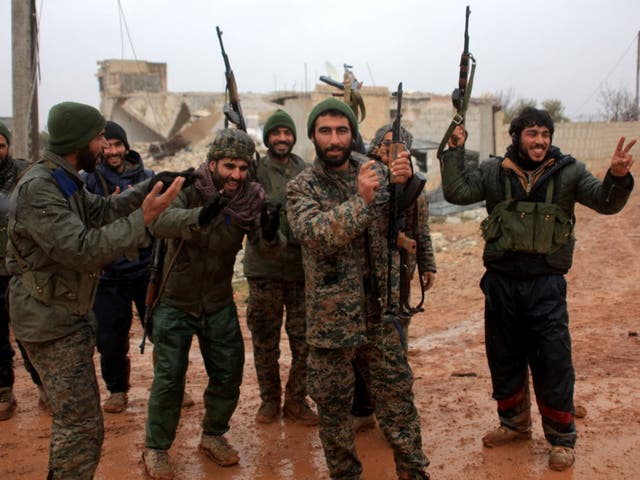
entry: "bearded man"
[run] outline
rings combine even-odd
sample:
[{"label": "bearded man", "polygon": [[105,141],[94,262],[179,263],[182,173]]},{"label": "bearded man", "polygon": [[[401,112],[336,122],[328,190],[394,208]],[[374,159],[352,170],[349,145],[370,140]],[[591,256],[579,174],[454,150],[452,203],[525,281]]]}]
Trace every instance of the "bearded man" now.
[{"label": "bearded man", "polygon": [[485,243],[483,259],[486,270],[479,284],[485,296],[485,344],[500,425],[482,438],[485,447],[489,448],[531,439],[531,407],[529,385],[530,370],[545,437],[551,446],[548,462],[550,468],[557,471],[567,470],[575,463],[574,448],[577,439],[573,401],[575,374],[572,360],[565,276],[572,264],[574,246],[575,204],[580,203],[602,214],[610,215],[621,211],[628,199],[634,184],[630,171],[633,160],[630,150],[636,141],[625,144],[625,138],[620,139],[611,160],[610,167],[602,181],[593,176],[583,164],[553,145],[554,123],[548,111],[527,107],[511,122],[509,130],[512,141],[503,158],[495,157],[483,162],[474,170],[464,166],[466,132],[462,124],[456,128],[441,159],[442,182],[445,199],[453,204],[468,204],[485,201],[489,215],[481,225]]},{"label": "bearded man", "polygon": [[[361,479],[362,468],[354,444],[353,418],[350,413],[354,392],[354,361],[368,382],[381,429],[393,450],[398,478],[402,480],[426,479],[428,461],[423,453],[419,419],[412,391],[413,377],[400,334],[396,328],[398,307],[398,277],[388,274],[389,191],[387,187],[389,172],[386,166],[353,151],[358,132],[357,120],[351,108],[335,98],[328,98],[315,106],[309,115],[306,132],[314,144],[317,155],[312,167],[299,174],[287,186],[287,216],[294,236],[301,244],[305,272],[309,391],[318,408],[320,437],[331,479]],[[408,151],[393,160],[391,171],[402,183],[413,181]],[[385,294],[389,281],[395,293],[390,300]]]},{"label": "bearded man", "polygon": [[236,465],[239,460],[238,452],[230,445],[224,435],[229,429],[229,422],[238,402],[244,363],[244,347],[232,287],[236,254],[242,247],[245,238],[264,254],[275,255],[279,246],[278,217],[263,211],[264,191],[258,183],[246,181],[255,150],[254,141],[240,129],[226,129],[218,132],[203,163],[198,170],[200,177],[195,184],[184,190],[167,211],[149,227],[154,237],[168,240],[158,304],[153,313],[154,375],[148,406],[145,448],[143,458],[146,470],[152,479],[173,479],[173,470],[167,453],[174,440],[180,416],[192,337],[196,335],[209,381],[203,396],[204,408],[203,429],[199,448],[215,462],[222,466]]}]

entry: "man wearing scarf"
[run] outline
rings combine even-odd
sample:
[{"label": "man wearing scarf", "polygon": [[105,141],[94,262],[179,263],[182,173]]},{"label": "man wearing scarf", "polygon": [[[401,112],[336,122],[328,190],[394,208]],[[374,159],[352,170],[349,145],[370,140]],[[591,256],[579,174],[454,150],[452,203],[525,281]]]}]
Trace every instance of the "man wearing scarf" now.
[{"label": "man wearing scarf", "polygon": [[628,199],[634,184],[630,171],[633,159],[629,151],[636,141],[624,145],[625,139],[621,138],[612,157],[610,167],[602,182],[587,171],[585,165],[551,144],[555,126],[547,111],[527,107],[512,121],[509,131],[512,141],[503,158],[495,157],[483,162],[475,169],[464,168],[464,160],[466,133],[462,125],[455,130],[441,159],[442,182],[445,199],[453,204],[468,204],[485,201],[489,216],[482,224],[482,233],[485,240],[483,259],[486,271],[481,281],[481,288],[485,296],[485,343],[500,426],[483,437],[483,445],[488,448],[531,438],[529,375],[530,369],[545,436],[550,445],[549,467],[560,472],[573,466],[576,437],[573,396],[575,376],[572,360],[566,297],[567,285],[564,276],[571,266],[575,239],[573,232],[575,203],[580,203],[602,214],[614,214],[622,210]]},{"label": "man wearing scarf", "polygon": [[236,254],[242,247],[244,238],[263,251],[273,254],[279,243],[277,216],[263,212],[264,190],[258,183],[247,181],[247,174],[255,149],[254,143],[246,133],[236,129],[226,129],[218,132],[208,152],[207,161],[201,164],[198,170],[200,177],[195,184],[181,192],[170,208],[151,225],[150,230],[158,239],[168,239],[158,303],[153,313],[154,377],[149,400],[145,448],[143,458],[147,472],[153,479],[170,479],[174,476],[167,453],[175,438],[180,415],[192,336],[197,336],[209,382],[204,394],[204,415],[200,449],[222,467],[234,465],[239,461],[238,453],[223,436],[229,429],[229,422],[238,402],[244,362],[244,346],[233,296],[232,282]]}]

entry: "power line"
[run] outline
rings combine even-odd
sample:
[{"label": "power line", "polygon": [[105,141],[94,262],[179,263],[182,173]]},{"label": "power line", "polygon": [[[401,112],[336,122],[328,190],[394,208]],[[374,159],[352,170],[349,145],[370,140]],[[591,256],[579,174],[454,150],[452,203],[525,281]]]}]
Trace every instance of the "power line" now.
[{"label": "power line", "polygon": [[611,75],[618,67],[622,62],[624,58],[628,53],[631,48],[636,41],[636,36],[634,33],[634,37],[616,63],[600,82],[596,88],[574,113],[574,116],[578,116],[578,115],[584,107],[600,90],[602,86],[606,83],[608,79]]}]

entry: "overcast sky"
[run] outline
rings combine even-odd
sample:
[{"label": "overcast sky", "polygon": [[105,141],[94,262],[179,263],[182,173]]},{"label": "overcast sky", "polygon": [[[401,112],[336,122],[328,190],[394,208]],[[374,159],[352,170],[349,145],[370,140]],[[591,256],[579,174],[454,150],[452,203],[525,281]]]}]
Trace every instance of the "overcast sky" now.
[{"label": "overcast sky", "polygon": [[[472,2],[457,0],[227,0],[120,0],[134,49],[121,25],[118,0],[36,0],[40,21],[40,56],[41,82],[39,86],[40,122],[44,126],[49,108],[60,101],[72,100],[99,106],[97,61],[107,59],[137,59],[167,63],[169,91],[222,91],[224,87],[223,64],[214,27],[219,24],[240,91],[269,92],[278,89],[312,90],[318,76],[328,74],[327,62],[334,65],[340,75],[345,61],[353,66],[356,77],[367,85],[394,87],[403,80],[404,89],[447,94],[456,86],[463,38],[465,4],[471,3],[470,48],[478,62],[473,96],[512,90],[515,96],[543,101],[554,97],[562,101],[571,119],[592,118],[602,111],[599,92],[603,84],[635,95],[637,34],[640,29],[640,0],[540,0],[532,2],[485,0]],[[11,0],[0,0],[0,86],[0,116],[12,116],[11,77]]]}]

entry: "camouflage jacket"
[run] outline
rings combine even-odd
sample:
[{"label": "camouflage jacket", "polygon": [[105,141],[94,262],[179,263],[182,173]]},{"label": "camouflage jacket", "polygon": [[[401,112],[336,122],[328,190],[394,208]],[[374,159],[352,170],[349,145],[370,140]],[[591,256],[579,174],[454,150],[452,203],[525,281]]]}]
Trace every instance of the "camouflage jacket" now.
[{"label": "camouflage jacket", "polygon": [[271,252],[277,249],[280,243],[278,236],[274,242],[268,243],[261,239],[259,224],[259,210],[254,222],[248,228],[228,213],[228,206],[205,227],[199,227],[198,218],[204,202],[202,196],[193,185],[182,191],[167,210],[162,213],[149,227],[153,235],[161,239],[169,239],[162,272],[164,287],[160,293],[160,302],[179,309],[197,317],[201,315],[214,313],[233,302],[233,294],[232,283],[236,254],[242,247],[245,236],[262,252]]},{"label": "camouflage jacket", "polygon": [[261,256],[250,242],[247,246],[244,258],[244,275],[249,278],[267,278],[285,281],[304,281],[301,249],[299,244],[293,237],[287,220],[286,205],[286,186],[288,182],[306,168],[306,164],[298,155],[292,155],[288,164],[283,165],[274,161],[268,156],[261,158],[258,164],[256,174],[258,182],[263,186],[266,196],[265,200],[270,206],[281,205],[279,233],[286,238],[287,246],[279,251],[278,255],[267,257]]},{"label": "camouflage jacket", "polygon": [[[5,276],[9,275],[5,265],[6,249],[8,238],[7,234],[9,206],[9,194],[0,193],[0,276]],[[14,159],[9,157],[5,160],[11,164],[6,166],[12,169],[12,174],[7,176],[6,178],[0,177],[0,182],[2,182],[1,189],[4,192],[11,192],[15,187],[20,174],[26,169],[29,164],[26,160],[20,159]]]},{"label": "camouflage jacket", "polygon": [[[386,292],[387,272],[388,189],[378,188],[373,204],[368,205],[357,192],[357,176],[360,165],[368,160],[365,156],[352,152],[347,172],[336,172],[326,169],[317,158],[314,165],[300,174],[287,185],[287,215],[293,233],[302,246],[305,277],[307,336],[308,343],[319,348],[336,348],[366,344],[367,317],[365,291],[365,275],[370,279],[372,292]],[[374,168],[379,172],[381,185],[386,183],[386,167],[377,163]],[[384,293],[378,293],[383,311],[386,300]],[[359,248],[364,243],[365,249]]]},{"label": "camouflage jacket", "polygon": [[151,240],[145,228],[141,204],[146,194],[147,181],[119,195],[105,198],[89,193],[74,168],[63,158],[47,151],[40,160],[33,164],[22,176],[11,197],[12,210],[9,219],[7,258],[7,269],[14,276],[10,284],[10,314],[16,338],[29,342],[40,342],[60,338],[89,324],[94,326],[95,318],[92,311],[100,269],[120,255],[137,256],[139,247],[146,245]]}]

